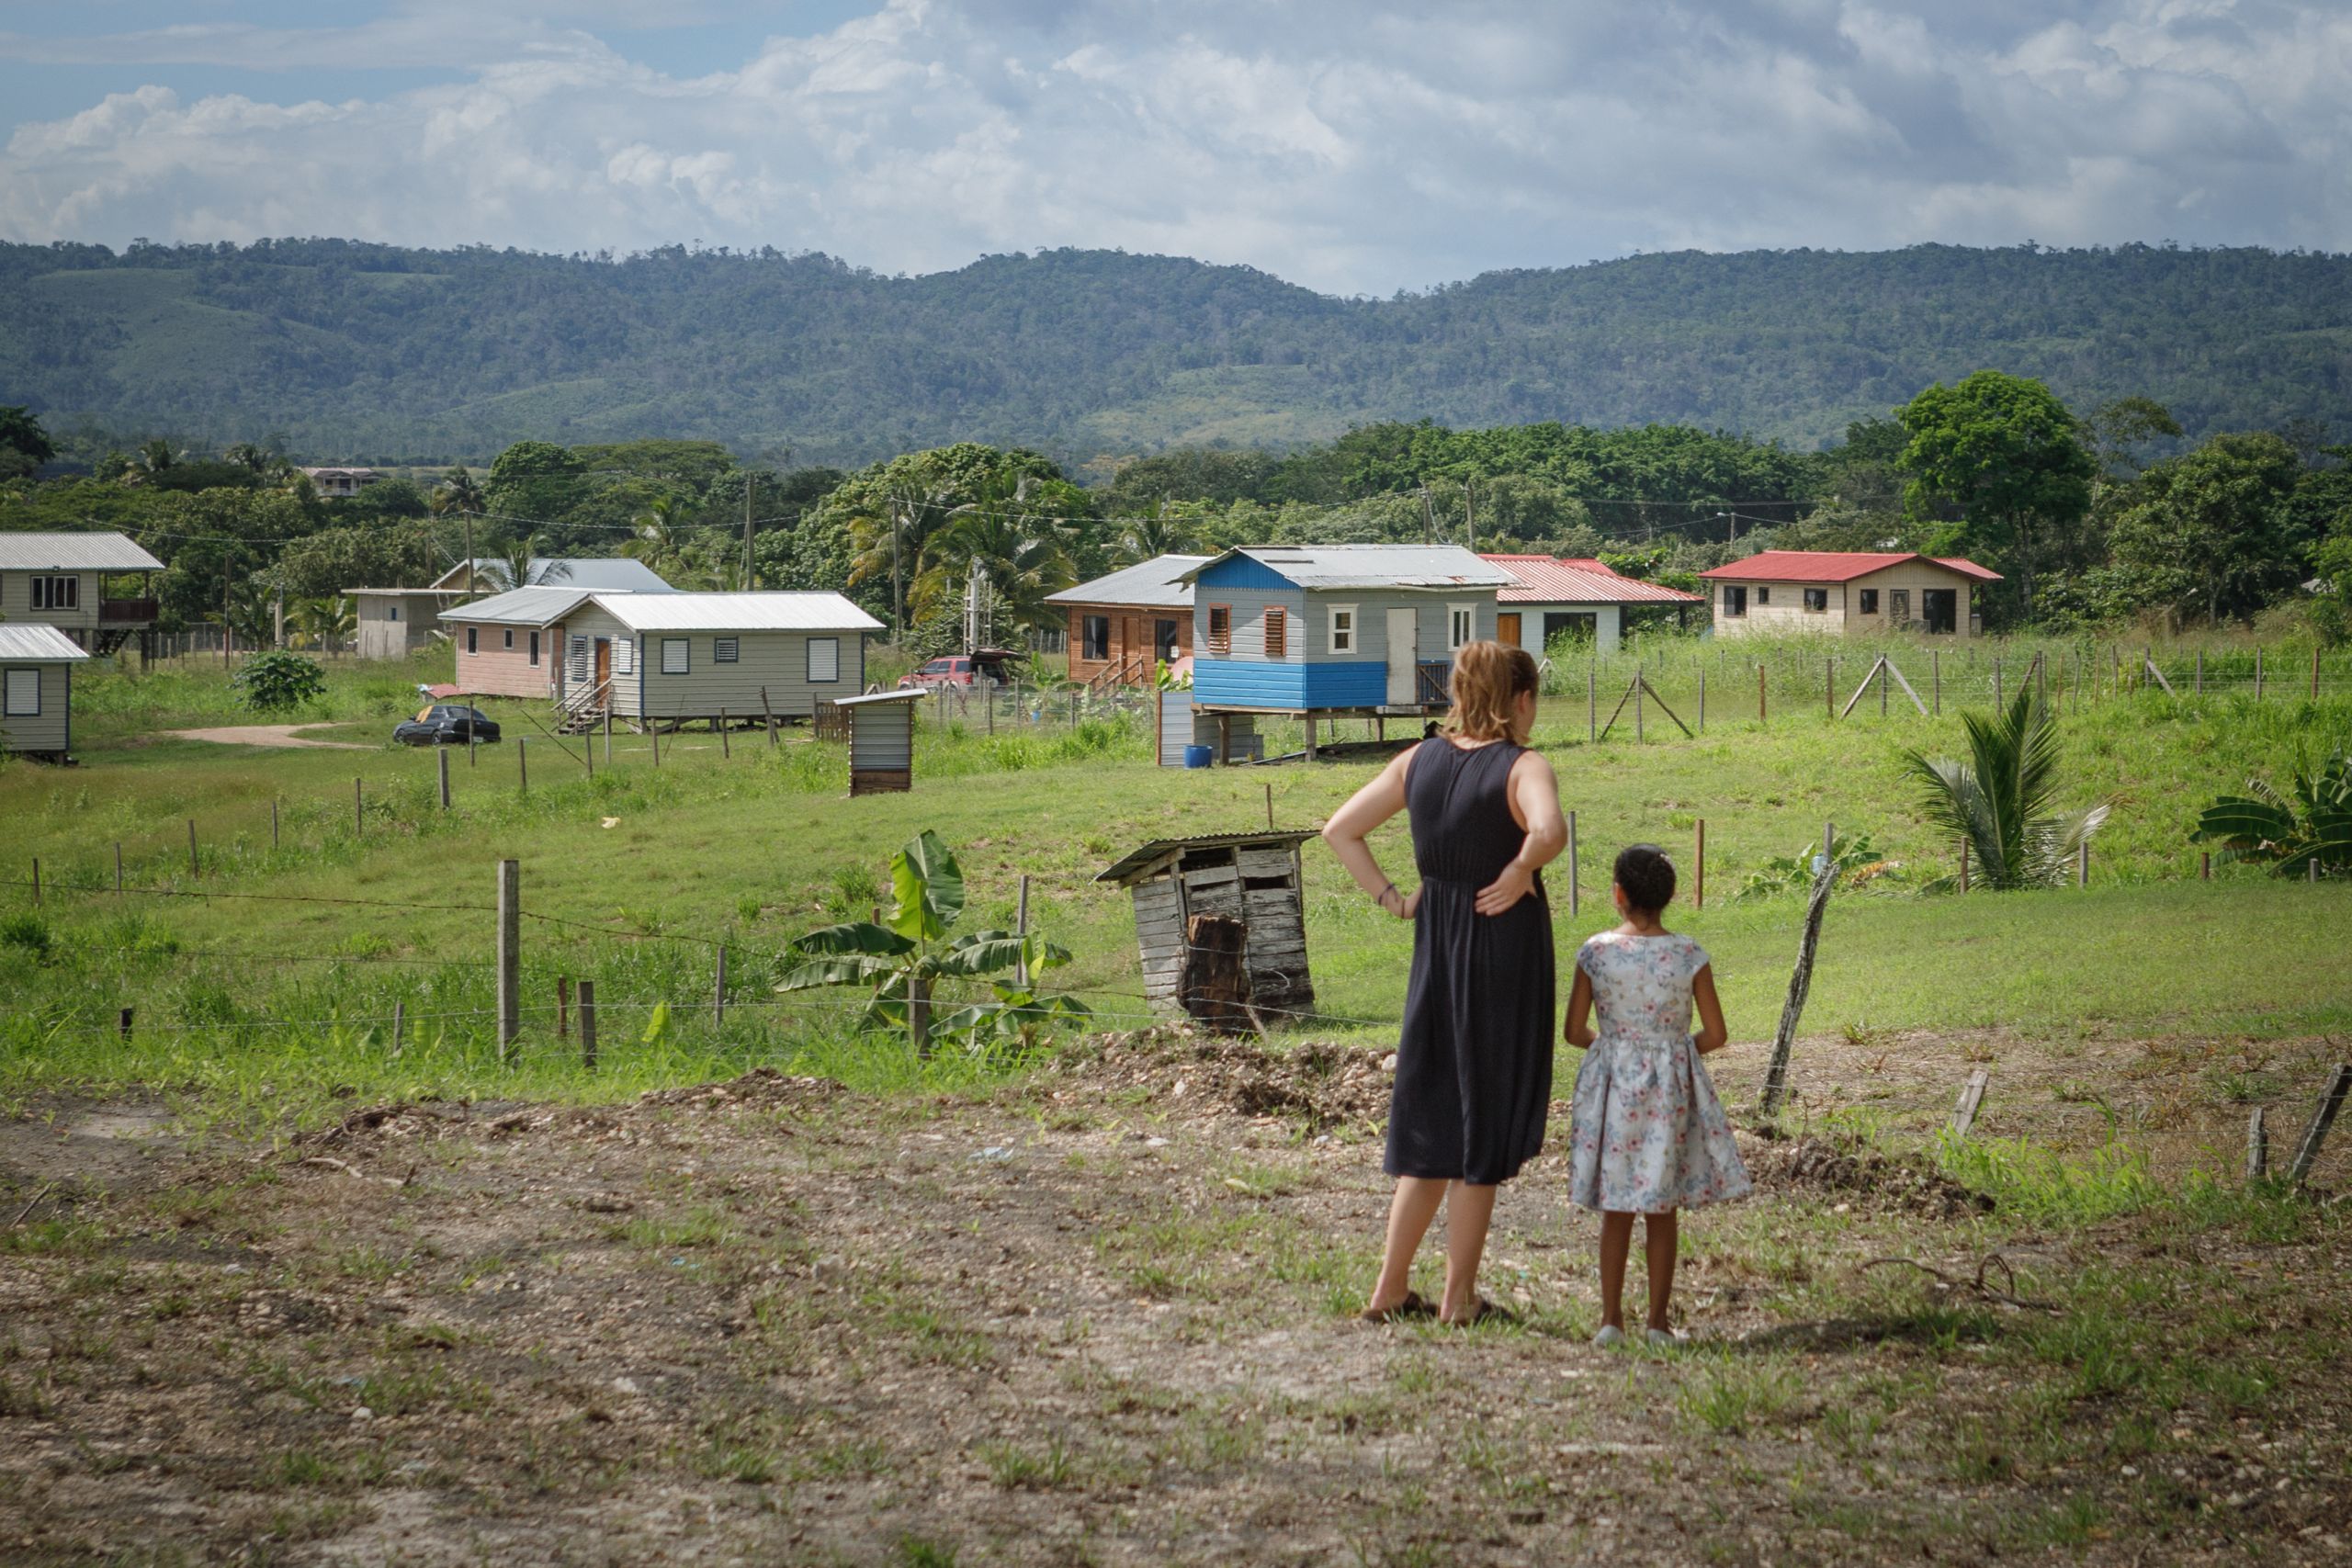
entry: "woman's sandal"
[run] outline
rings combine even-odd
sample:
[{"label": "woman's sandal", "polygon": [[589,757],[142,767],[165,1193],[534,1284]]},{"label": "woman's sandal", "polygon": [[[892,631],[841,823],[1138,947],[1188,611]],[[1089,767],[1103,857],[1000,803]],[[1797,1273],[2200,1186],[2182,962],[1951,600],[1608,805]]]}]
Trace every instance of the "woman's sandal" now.
[{"label": "woman's sandal", "polygon": [[1447,1322],[1447,1327],[1471,1327],[1488,1323],[1514,1325],[1521,1321],[1519,1314],[1510,1309],[1501,1307],[1481,1295],[1465,1317]]},{"label": "woman's sandal", "polygon": [[1403,1300],[1388,1307],[1377,1309],[1367,1308],[1359,1314],[1361,1321],[1372,1324],[1385,1324],[1403,1319],[1435,1315],[1435,1308],[1417,1292],[1409,1290]]}]

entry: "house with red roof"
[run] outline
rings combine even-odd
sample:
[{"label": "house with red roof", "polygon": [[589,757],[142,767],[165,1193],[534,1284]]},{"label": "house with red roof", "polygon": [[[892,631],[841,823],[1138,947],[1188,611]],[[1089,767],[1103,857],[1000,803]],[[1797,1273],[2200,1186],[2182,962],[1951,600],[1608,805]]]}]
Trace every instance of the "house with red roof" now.
[{"label": "house with red roof", "polygon": [[1539,657],[1555,638],[1567,634],[1589,638],[1598,651],[1607,653],[1619,647],[1625,611],[1668,606],[1682,615],[1708,603],[1704,597],[1659,584],[1621,575],[1598,559],[1531,554],[1487,554],[1480,558],[1510,574],[1515,584],[1498,591],[1498,639],[1510,646],[1524,646]]},{"label": "house with red roof", "polygon": [[1933,558],[1915,552],[1832,552],[1769,550],[1699,574],[1710,582],[1715,635],[1725,637],[1812,630],[1833,635],[1903,632],[1973,637],[1983,633],[1977,592],[2001,575],[1962,558]]}]

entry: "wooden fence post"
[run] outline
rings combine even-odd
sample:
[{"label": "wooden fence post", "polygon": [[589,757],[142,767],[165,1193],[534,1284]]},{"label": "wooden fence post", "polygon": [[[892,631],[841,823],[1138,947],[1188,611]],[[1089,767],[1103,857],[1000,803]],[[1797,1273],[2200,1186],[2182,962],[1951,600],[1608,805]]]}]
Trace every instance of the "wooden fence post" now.
[{"label": "wooden fence post", "polygon": [[1578,869],[1578,845],[1577,811],[1571,809],[1567,814],[1567,838],[1566,850],[1568,893],[1570,912],[1573,917],[1578,913],[1580,905]]},{"label": "wooden fence post", "polygon": [[723,705],[720,710],[718,728],[722,746],[722,760],[731,759],[731,748],[729,744],[728,714]]},{"label": "wooden fence post", "polygon": [[449,810],[451,803],[451,792],[448,753],[445,747],[436,747],[439,802],[441,810]]},{"label": "wooden fence post", "polygon": [[274,850],[280,846],[280,816],[278,800],[274,796],[271,802],[272,845]]},{"label": "wooden fence post", "polygon": [[118,1027],[119,1038],[126,1043],[130,1040],[133,1032],[135,1009],[126,1005],[119,1010],[118,1018]]},{"label": "wooden fence post", "polygon": [[1760,660],[1757,665],[1758,725],[1762,727],[1768,723],[1768,702],[1767,671]]},{"label": "wooden fence post", "polygon": [[1931,671],[1933,715],[1939,717],[1940,714],[1940,649],[1931,650]]},{"label": "wooden fence post", "polygon": [[31,858],[31,881],[32,901],[37,908],[41,903],[41,891],[40,863],[38,856]]},{"label": "wooden fence post", "polygon": [[119,897],[124,894],[125,886],[123,859],[120,841],[115,841],[114,848],[115,877],[116,888]]},{"label": "wooden fence post", "polygon": [[1637,663],[1634,692],[1636,720],[1636,740],[1639,745],[1645,739],[1645,699],[1646,685],[1643,666]]},{"label": "wooden fence post", "polygon": [[516,754],[518,765],[518,784],[521,792],[527,793],[528,784],[527,778],[526,737],[518,736],[516,739]]},{"label": "wooden fence post", "polygon": [[397,1061],[401,1054],[404,1014],[404,1000],[396,1000],[391,1023],[390,1047],[390,1057]]},{"label": "wooden fence post", "polygon": [[1588,680],[1588,739],[1589,743],[1597,739],[1597,663],[1589,664]]},{"label": "wooden fence post", "polygon": [[1028,989],[1030,980],[1025,953],[1025,941],[1028,926],[1030,875],[1024,873],[1020,876],[1016,919],[1016,935],[1023,941],[1023,951],[1016,960],[1015,972],[1016,986],[1023,990]]},{"label": "wooden fence post", "polygon": [[1960,845],[1959,872],[1959,892],[1964,895],[1969,891],[1970,878],[1970,841],[1963,837]]},{"label": "wooden fence post", "polygon": [[1762,1089],[1761,1111],[1766,1117],[1777,1115],[1787,1091],[1787,1079],[1795,1032],[1805,1004],[1816,954],[1821,924],[1837,875],[1834,862],[1826,856],[1816,876],[1809,901],[1800,947]]},{"label": "wooden fence post", "polygon": [[569,976],[560,976],[556,983],[558,1036],[559,1042],[569,1041],[569,1009],[571,983]]},{"label": "wooden fence post", "polygon": [[2307,1178],[2317,1158],[2324,1140],[2346,1097],[2347,1091],[2352,1091],[2352,1064],[2338,1064],[2335,1068],[2327,1088],[2299,1145],[2288,1179],[2290,1186],[2300,1186]]},{"label": "wooden fence post", "polygon": [[648,720],[648,731],[651,746],[652,766],[658,770],[661,762],[661,751],[660,741],[661,732],[658,720]]},{"label": "wooden fence post", "polygon": [[497,1027],[501,1066],[507,1064],[510,1046],[519,1031],[519,861],[503,858],[497,863],[496,883],[497,958],[496,992]]},{"label": "wooden fence post", "polygon": [[1702,661],[1698,674],[1697,728],[1700,733],[1703,733],[1705,719],[1706,699],[1706,674]]},{"label": "wooden fence post", "polygon": [[355,776],[355,839],[360,838],[364,833],[364,807],[362,779]]},{"label": "wooden fence post", "polygon": [[1826,716],[1834,721],[1837,716],[1834,692],[1834,657],[1825,656],[1825,701]]},{"label": "wooden fence post", "polygon": [[768,742],[772,750],[777,749],[779,743],[776,725],[766,688],[763,683],[760,688],[762,707]]},{"label": "wooden fence post", "polygon": [[1997,654],[1993,660],[1993,668],[1995,689],[1995,705],[1997,710],[2005,705],[2005,694],[2003,678],[2003,660]]},{"label": "wooden fence post", "polygon": [[578,987],[580,1032],[583,1068],[594,1073],[597,1065],[597,1018],[594,981],[582,978]]},{"label": "wooden fence post", "polygon": [[1694,908],[1703,908],[1705,862],[1706,830],[1703,818],[1696,818],[1694,859]]},{"label": "wooden fence post", "polygon": [[2198,695],[2201,696],[2204,693],[2204,654],[2201,647],[2197,649],[2195,657],[2195,689]]},{"label": "wooden fence post", "polygon": [[726,1010],[727,967],[727,949],[722,942],[717,949],[714,987],[713,1021],[715,1029],[723,1026]]},{"label": "wooden fence post", "polygon": [[198,863],[197,829],[195,819],[187,819],[187,829],[190,874],[192,877],[201,875]]},{"label": "wooden fence post", "polygon": [[2211,854],[2210,851],[2200,852],[2200,880],[2210,881],[2211,873]]},{"label": "wooden fence post", "polygon": [[2265,667],[2263,649],[2258,645],[2256,651],[2255,683],[2254,695],[2256,701],[2260,701],[2263,695]]},{"label": "wooden fence post", "polygon": [[1989,1083],[1989,1071],[1980,1066],[1973,1071],[1964,1084],[1948,1129],[1950,1135],[1955,1139],[1967,1136],[1978,1113]]},{"label": "wooden fence post", "polygon": [[604,761],[608,770],[612,763],[612,716],[608,706],[603,714],[603,740]]},{"label": "wooden fence post", "polygon": [[2267,1176],[2267,1138],[2264,1108],[2257,1106],[2252,1111],[2249,1118],[2247,1156],[2245,1177],[2249,1184],[2259,1182]]},{"label": "wooden fence post", "polygon": [[2077,856],[2077,887],[2087,887],[2090,856],[2088,837],[2086,836],[2078,842]]},{"label": "wooden fence post", "polygon": [[1267,825],[1270,831],[1275,829],[1275,815],[1270,782],[1265,784],[1264,789]]}]

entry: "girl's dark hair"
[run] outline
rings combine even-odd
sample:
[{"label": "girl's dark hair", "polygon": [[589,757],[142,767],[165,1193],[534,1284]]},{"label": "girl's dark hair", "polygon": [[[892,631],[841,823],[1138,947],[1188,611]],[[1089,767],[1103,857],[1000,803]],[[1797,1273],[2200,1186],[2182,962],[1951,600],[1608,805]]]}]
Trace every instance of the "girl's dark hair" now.
[{"label": "girl's dark hair", "polygon": [[1670,905],[1678,886],[1675,869],[1665,852],[1656,845],[1644,843],[1624,848],[1615,860],[1612,875],[1617,886],[1623,889],[1630,905],[1637,911],[1654,916]]}]

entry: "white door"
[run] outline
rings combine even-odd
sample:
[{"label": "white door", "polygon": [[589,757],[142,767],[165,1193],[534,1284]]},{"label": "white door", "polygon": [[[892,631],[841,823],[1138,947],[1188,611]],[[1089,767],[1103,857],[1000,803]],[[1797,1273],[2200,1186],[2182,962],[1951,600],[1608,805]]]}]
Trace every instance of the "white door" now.
[{"label": "white door", "polygon": [[1418,650],[1417,644],[1418,611],[1415,607],[1390,607],[1386,613],[1386,702],[1393,705],[1413,705],[1418,699],[1417,676]]}]

